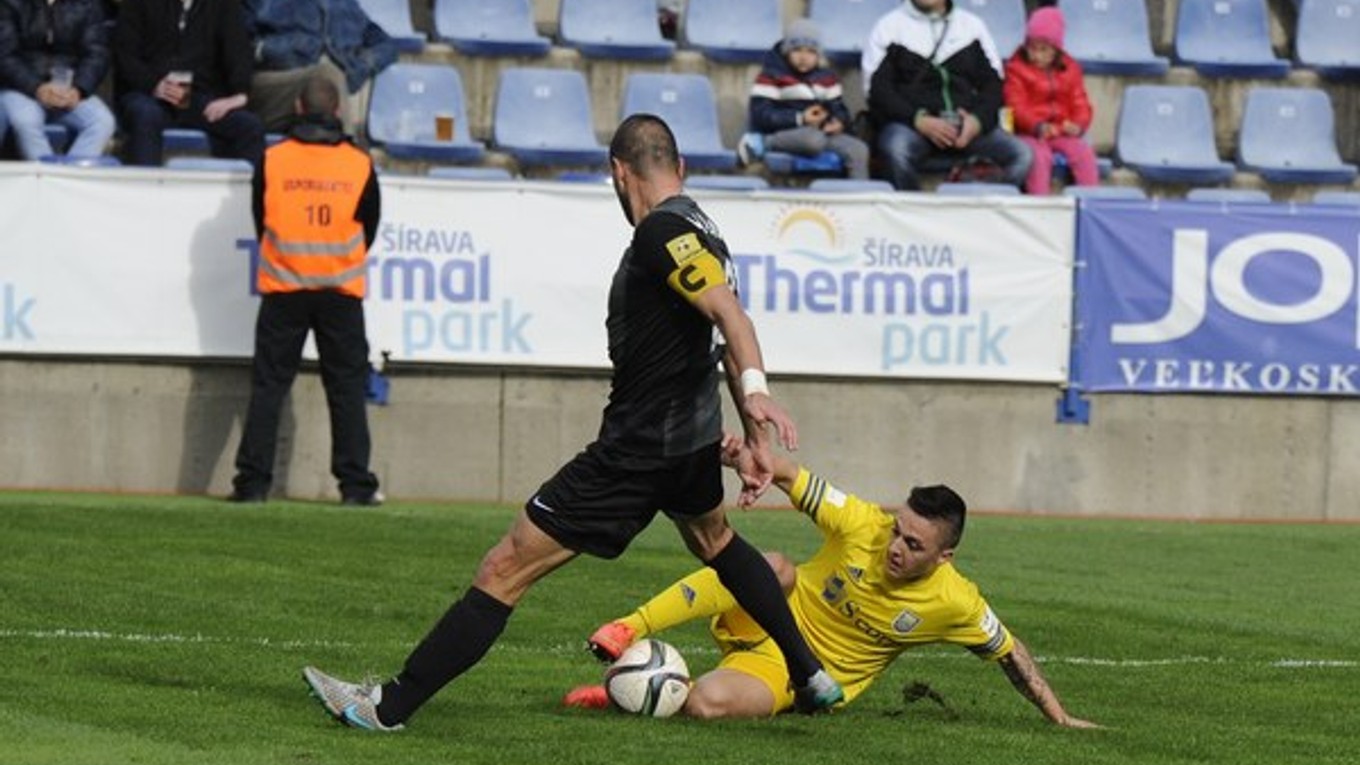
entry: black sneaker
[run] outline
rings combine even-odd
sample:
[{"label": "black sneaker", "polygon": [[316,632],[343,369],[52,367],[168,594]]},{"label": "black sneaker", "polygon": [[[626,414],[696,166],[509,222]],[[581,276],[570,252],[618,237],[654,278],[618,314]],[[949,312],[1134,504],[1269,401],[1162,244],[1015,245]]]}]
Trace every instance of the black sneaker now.
[{"label": "black sneaker", "polygon": [[340,503],[345,506],[362,506],[373,507],[380,506],[384,503],[385,499],[384,495],[379,491],[375,491],[368,494],[344,496]]}]

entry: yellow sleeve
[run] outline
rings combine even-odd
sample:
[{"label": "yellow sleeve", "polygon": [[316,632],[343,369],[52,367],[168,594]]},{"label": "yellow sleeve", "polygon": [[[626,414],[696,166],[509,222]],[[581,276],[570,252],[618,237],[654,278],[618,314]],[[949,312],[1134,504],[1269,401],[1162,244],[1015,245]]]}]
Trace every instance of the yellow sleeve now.
[{"label": "yellow sleeve", "polygon": [[966,648],[980,658],[995,661],[1010,654],[1014,646],[1014,640],[1006,627],[993,611],[972,583],[964,580],[965,588],[960,594],[963,618],[956,623],[945,637],[946,641]]},{"label": "yellow sleeve", "polygon": [[866,520],[865,510],[879,511],[878,506],[841,491],[824,479],[800,466],[798,476],[789,494],[791,501],[796,508],[813,519],[820,528],[829,533],[845,533],[862,525]]}]

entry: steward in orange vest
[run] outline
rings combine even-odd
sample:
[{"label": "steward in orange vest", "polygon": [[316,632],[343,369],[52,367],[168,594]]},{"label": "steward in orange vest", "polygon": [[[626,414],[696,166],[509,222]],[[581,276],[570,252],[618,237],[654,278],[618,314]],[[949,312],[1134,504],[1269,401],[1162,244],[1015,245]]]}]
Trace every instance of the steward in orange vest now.
[{"label": "steward in orange vest", "polygon": [[319,76],[307,82],[298,103],[299,114],[285,139],[267,150],[253,177],[252,209],[261,250],[255,277],[261,297],[256,325],[251,398],[235,463],[237,470],[230,499],[237,502],[263,502],[272,485],[280,411],[300,366],[302,349],[309,333],[314,333],[332,429],[331,471],[337,480],[344,504],[375,505],[382,501],[377,477],[369,470],[371,446],[365,408],[369,366],[363,299],[366,289],[367,252],[376,235],[380,216],[380,190],[370,157],[344,134],[337,116],[341,95],[333,82]]}]

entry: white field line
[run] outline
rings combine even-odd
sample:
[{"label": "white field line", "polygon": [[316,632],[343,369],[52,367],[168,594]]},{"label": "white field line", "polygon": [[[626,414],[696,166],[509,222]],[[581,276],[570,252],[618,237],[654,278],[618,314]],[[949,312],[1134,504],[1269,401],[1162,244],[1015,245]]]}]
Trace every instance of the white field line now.
[{"label": "white field line", "polygon": [[[101,630],[59,628],[47,630],[0,629],[0,640],[102,641],[137,644],[236,645],[288,650],[303,649],[351,649],[372,647],[365,644],[338,640],[313,640],[173,634],[120,633]],[[1038,663],[1123,668],[1140,668],[1195,665],[1225,665],[1258,666],[1288,669],[1360,669],[1360,660],[1285,658],[1270,660],[1247,660],[1222,657],[1188,656],[1156,658],[1113,658],[1070,656],[1035,656]],[[583,653],[583,643],[560,643],[544,646],[516,646],[500,644],[492,649],[499,652],[569,655]],[[935,660],[951,660],[971,658],[966,652],[913,651],[908,654],[908,661]],[[718,653],[712,645],[685,645],[680,647],[683,653],[697,655]]]}]

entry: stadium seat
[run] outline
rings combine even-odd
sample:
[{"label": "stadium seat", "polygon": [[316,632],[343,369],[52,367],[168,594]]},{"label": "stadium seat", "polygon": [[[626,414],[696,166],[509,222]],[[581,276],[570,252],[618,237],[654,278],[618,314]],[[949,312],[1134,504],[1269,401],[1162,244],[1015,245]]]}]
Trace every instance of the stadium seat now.
[{"label": "stadium seat", "polygon": [[253,172],[253,166],[249,161],[242,159],[207,157],[196,157],[181,156],[168,158],[164,166],[169,169],[197,171],[205,171],[247,173]]},{"label": "stadium seat", "polygon": [[1331,79],[1360,79],[1360,0],[1303,0],[1298,10],[1295,43],[1295,54],[1297,62],[1318,72],[1321,76]]},{"label": "stadium seat", "polygon": [[573,171],[569,170],[560,172],[555,175],[555,180],[566,183],[585,184],[608,185],[612,185],[612,177],[607,173],[591,171]]},{"label": "stadium seat", "polygon": [[1176,24],[1174,49],[1177,61],[1192,66],[1201,74],[1209,77],[1246,78],[1281,78],[1288,74],[1289,63],[1275,57],[1271,44],[1266,0],[1180,0]]},{"label": "stadium seat", "polygon": [[62,154],[58,154],[41,156],[38,161],[45,164],[50,164],[77,167],[118,167],[122,164],[117,158],[109,155],[102,155],[90,157],[73,157]]},{"label": "stadium seat", "polygon": [[872,179],[867,180],[840,178],[818,178],[811,181],[808,187],[810,191],[841,193],[870,192],[893,192],[894,188],[889,181]]},{"label": "stadium seat", "polygon": [[49,124],[44,125],[44,132],[54,152],[59,154],[64,153],[69,146],[72,140],[72,132],[62,124]]},{"label": "stadium seat", "polygon": [[1272,183],[1350,183],[1357,175],[1357,167],[1342,162],[1338,151],[1333,105],[1326,91],[1315,88],[1274,88],[1256,87],[1247,93],[1238,144],[1239,164],[1245,169],[1258,173]]},{"label": "stadium seat", "polygon": [[[469,137],[463,86],[458,71],[452,66],[399,62],[389,66],[375,77],[370,100],[367,125],[369,138],[393,158],[441,162],[477,162],[484,156],[485,146]],[[454,117],[453,141],[436,141],[436,114],[449,113]]]},{"label": "stadium seat", "polygon": [[410,0],[359,0],[359,4],[367,16],[390,36],[398,50],[403,52],[418,53],[424,50],[427,40],[425,34],[414,29],[412,21]]},{"label": "stadium seat", "polygon": [[1004,63],[1025,40],[1026,12],[1024,0],[955,0],[954,5],[972,12],[984,21],[996,45],[997,52]]},{"label": "stadium seat", "polygon": [[1313,195],[1312,203],[1322,205],[1352,206],[1356,207],[1360,207],[1360,191],[1318,191]]},{"label": "stadium seat", "polygon": [[162,131],[163,151],[170,152],[205,153],[210,152],[210,143],[207,133],[201,130],[186,128],[167,128]]},{"label": "stadium seat", "polygon": [[597,140],[593,126],[590,96],[584,73],[574,69],[521,68],[511,67],[500,72],[493,119],[494,143],[514,156],[520,163],[530,165],[605,165],[607,153]]},{"label": "stadium seat", "polygon": [[1065,196],[1083,199],[1147,199],[1147,194],[1141,187],[1129,186],[1105,186],[1067,186],[1062,190]]},{"label": "stadium seat", "polygon": [[1021,193],[1018,187],[1010,184],[977,182],[972,183],[958,182],[943,182],[936,187],[935,193],[944,196],[1019,196]]},{"label": "stadium seat", "polygon": [[499,167],[437,165],[429,168],[427,175],[432,178],[464,180],[493,180],[497,181],[508,180],[513,180],[514,176],[509,170]]},{"label": "stadium seat", "polygon": [[685,180],[685,186],[690,189],[728,190],[741,191],[755,191],[769,189],[769,183],[763,177],[746,175],[716,175],[688,175]]},{"label": "stadium seat", "polygon": [[840,156],[829,150],[811,157],[767,150],[761,159],[769,172],[780,174],[827,175],[835,176],[844,175],[845,168]]},{"label": "stadium seat", "polygon": [[697,50],[712,61],[730,63],[759,63],[767,52],[782,38],[784,32],[781,14],[781,0],[688,0],[681,27],[683,38],[687,47]]},{"label": "stadium seat", "polygon": [[1169,68],[1168,60],[1153,53],[1150,41],[1150,28],[1146,3],[1121,0],[1060,0],[1058,5],[1066,21],[1065,51],[1079,61],[1085,73],[1097,75],[1162,77]]},{"label": "stadium seat", "polygon": [[1225,183],[1234,175],[1234,166],[1219,159],[1214,141],[1213,123],[1208,99],[1204,91],[1195,86],[1149,85],[1135,85],[1125,88],[1116,125],[1116,152],[1120,163],[1137,171],[1144,179],[1157,182],[1207,184]]},{"label": "stadium seat", "polygon": [[563,44],[579,51],[582,56],[593,58],[644,60],[662,60],[672,58],[674,51],[674,42],[662,39],[655,0],[560,0],[559,17],[559,33]]},{"label": "stadium seat", "polygon": [[678,147],[689,167],[704,169],[727,169],[735,167],[737,160],[735,151],[727,149],[722,145],[715,92],[708,78],[698,74],[682,74],[635,72],[627,77],[621,105],[620,119],[635,113],[652,113],[664,119],[675,135]]},{"label": "stadium seat", "polygon": [[1189,201],[1211,202],[1241,204],[1270,204],[1272,200],[1268,192],[1260,189],[1226,188],[1212,187],[1191,188],[1187,193],[1185,198]]},{"label": "stadium seat", "polygon": [[546,55],[551,48],[551,42],[537,33],[530,0],[435,0],[433,12],[437,37],[453,46],[459,53],[475,56],[507,56],[534,57]]},{"label": "stadium seat", "polygon": [[822,48],[826,57],[837,67],[853,67],[859,64],[863,45],[877,20],[900,5],[902,0],[810,0],[808,16],[818,27],[821,33]]}]

